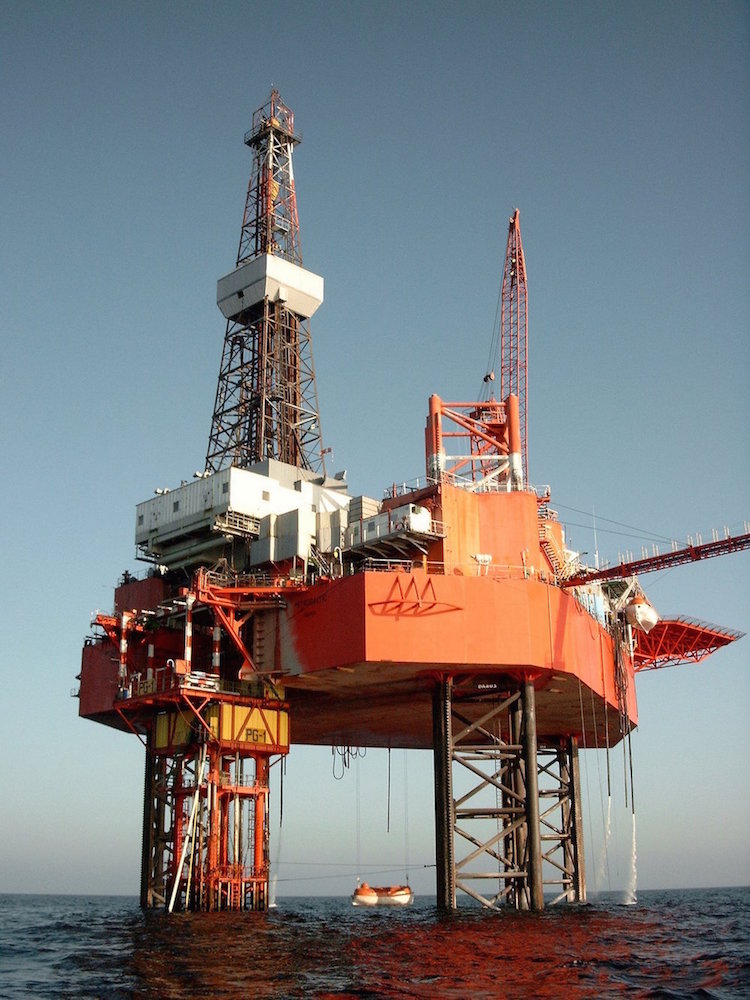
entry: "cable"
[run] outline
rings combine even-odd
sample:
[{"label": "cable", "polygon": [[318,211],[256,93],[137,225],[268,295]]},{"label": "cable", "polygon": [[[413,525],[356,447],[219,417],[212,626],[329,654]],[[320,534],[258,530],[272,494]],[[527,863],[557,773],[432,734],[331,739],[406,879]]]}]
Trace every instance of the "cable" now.
[{"label": "cable", "polygon": [[[291,882],[320,880],[344,878],[351,879],[354,873],[351,871],[346,872],[323,875],[301,876],[290,876],[278,879],[279,882]],[[370,875],[390,874],[401,870],[397,867],[391,867],[378,870],[368,870],[365,874]],[[425,869],[434,868],[435,864],[424,864],[422,865],[410,865],[409,868],[414,869]]]},{"label": "cable", "polygon": [[391,748],[388,746],[387,753],[387,817],[386,832],[390,834],[390,822],[391,800]]},{"label": "cable", "polygon": [[[638,535],[644,537],[648,535],[666,542],[671,542],[675,540],[668,536],[655,532],[612,519],[596,515],[597,522],[602,520],[608,523],[617,525],[619,527],[627,528],[638,533]],[[587,511],[559,503],[554,506],[587,516],[594,516]],[[583,527],[591,527],[591,525],[576,525]]]},{"label": "cable", "polygon": [[492,373],[494,376],[494,369],[493,362],[498,358],[499,350],[500,324],[500,317],[502,294],[502,279],[498,289],[495,316],[493,326],[493,332],[491,340],[485,377],[478,393],[478,398],[484,401],[489,398],[491,393],[490,384],[491,380],[488,381],[487,377]]}]

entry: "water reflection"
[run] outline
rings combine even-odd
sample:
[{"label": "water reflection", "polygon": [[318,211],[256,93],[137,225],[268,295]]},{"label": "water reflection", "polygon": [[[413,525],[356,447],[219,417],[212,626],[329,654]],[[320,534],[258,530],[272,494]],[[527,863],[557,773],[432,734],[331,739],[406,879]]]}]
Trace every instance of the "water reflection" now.
[{"label": "water reflection", "polygon": [[533,996],[538,998],[641,997],[658,995],[667,984],[689,995],[727,983],[740,973],[720,950],[706,948],[706,914],[695,916],[692,925],[686,914],[642,905],[622,907],[609,900],[586,906],[549,909],[541,914],[468,910],[443,916],[424,903],[408,910],[365,910],[351,907],[347,900],[281,900],[277,909],[265,914],[188,914],[172,917],[152,913],[139,917],[133,926],[129,970],[132,996],[266,998],[430,998],[492,998]]},{"label": "water reflection", "polygon": [[279,908],[266,914],[141,914],[135,900],[98,897],[0,897],[0,996],[13,1000],[93,997],[120,1000],[134,997],[185,1000],[204,998],[336,1000],[382,998],[445,1000],[449,998],[567,998],[748,997],[747,956],[750,951],[750,889],[639,892],[637,904],[623,907],[619,893],[597,899],[587,906],[551,908],[540,914],[467,910],[441,916],[424,898],[408,909],[353,908],[348,899],[279,899]]}]

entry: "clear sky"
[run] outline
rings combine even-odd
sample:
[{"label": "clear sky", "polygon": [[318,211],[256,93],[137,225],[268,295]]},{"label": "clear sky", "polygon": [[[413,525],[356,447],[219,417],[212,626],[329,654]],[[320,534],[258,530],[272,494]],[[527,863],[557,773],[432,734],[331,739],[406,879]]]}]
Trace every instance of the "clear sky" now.
[{"label": "clear sky", "polygon": [[[548,484],[574,547],[593,553],[592,512],[601,556],[727,526],[738,532],[750,514],[748,469],[750,61],[750,7],[741,2],[486,2],[70,3],[0,0],[0,276],[2,340],[0,411],[3,457],[0,671],[3,823],[0,891],[137,892],[143,761],[136,739],[80,719],[70,696],[93,609],[110,610],[113,584],[124,569],[134,570],[134,504],[203,467],[225,323],[215,305],[215,280],[234,266],[250,162],[242,137],[273,84],[294,112],[303,141],[294,158],[305,265],[326,277],[326,300],[312,322],[324,438],[354,492],[380,496],[387,485],[423,473],[423,428],[429,394],[465,400],[478,394],[491,341],[509,216],[518,205],[529,272],[530,328],[529,446],[531,481]],[[700,664],[639,677],[640,727],[633,740],[640,887],[749,883],[750,637]],[[386,832],[386,752],[374,751],[335,782],[329,749],[294,748],[288,759],[279,873],[283,892],[350,892],[357,863],[356,812],[360,811],[360,862],[397,866],[433,863],[431,755],[394,751],[391,832]],[[643,578],[647,593],[662,614],[682,613],[750,632],[750,552]],[[604,814],[602,757],[584,753],[590,886],[594,879]],[[613,765],[618,837],[599,885],[623,885],[630,860],[620,751]],[[416,891],[434,892],[433,873],[413,871]],[[274,776],[274,859],[278,851],[278,782]]]}]

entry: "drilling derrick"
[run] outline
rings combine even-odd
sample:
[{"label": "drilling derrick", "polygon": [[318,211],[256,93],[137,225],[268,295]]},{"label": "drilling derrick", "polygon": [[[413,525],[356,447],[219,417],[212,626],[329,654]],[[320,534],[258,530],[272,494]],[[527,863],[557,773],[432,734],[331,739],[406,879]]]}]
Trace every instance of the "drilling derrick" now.
[{"label": "drilling derrick", "polygon": [[254,113],[252,127],[243,140],[254,153],[235,270],[218,282],[218,303],[227,323],[205,468],[210,474],[228,466],[244,468],[265,459],[274,459],[306,470],[324,471],[324,464],[313,357],[308,319],[323,300],[323,280],[303,268],[291,151],[301,140],[294,130],[294,115],[273,90],[269,102]]}]

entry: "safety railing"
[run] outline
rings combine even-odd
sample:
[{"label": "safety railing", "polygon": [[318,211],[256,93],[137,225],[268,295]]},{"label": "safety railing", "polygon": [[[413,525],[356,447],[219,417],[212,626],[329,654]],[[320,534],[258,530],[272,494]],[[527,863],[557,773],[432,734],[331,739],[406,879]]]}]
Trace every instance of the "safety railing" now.
[{"label": "safety railing", "polygon": [[[510,492],[510,488],[507,482],[498,482],[494,479],[479,480],[449,472],[443,472],[440,478],[426,476],[418,477],[399,483],[394,483],[383,491],[383,499],[389,499],[407,496],[418,491],[444,483],[456,487],[473,491],[479,489],[483,492],[497,492],[501,493]],[[519,491],[533,493],[539,500],[551,497],[551,488],[548,484],[538,485],[527,484]]]},{"label": "safety railing", "polygon": [[519,565],[492,563],[480,557],[471,563],[445,565],[446,563],[438,561],[379,558],[367,558],[351,567],[352,574],[361,572],[410,573],[416,571],[423,571],[433,575],[442,575],[474,577],[479,576],[497,579],[531,579],[535,578],[546,579],[545,575],[536,571],[534,567]]},{"label": "safety railing", "polygon": [[183,690],[197,690],[251,697],[262,697],[261,681],[229,681],[221,678],[216,674],[195,670],[185,674],[177,674],[171,664],[164,667],[154,668],[150,677],[135,673],[130,676],[128,688],[120,697],[141,697],[173,693]]},{"label": "safety railing", "polygon": [[302,576],[293,574],[282,576],[266,572],[257,572],[238,574],[203,569],[200,571],[202,584],[207,587],[246,589],[251,590],[257,588],[277,588],[287,586],[291,587],[302,584],[303,580]]}]

